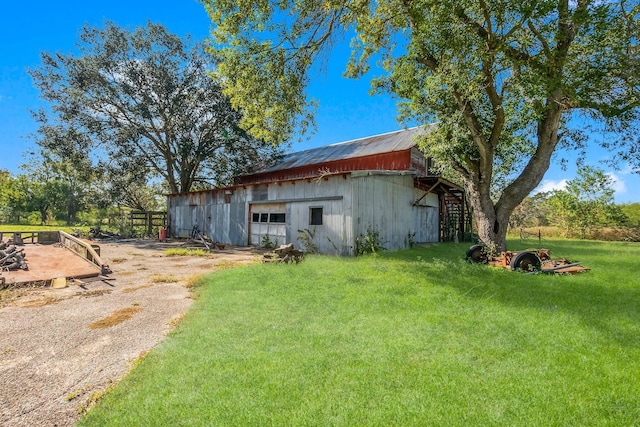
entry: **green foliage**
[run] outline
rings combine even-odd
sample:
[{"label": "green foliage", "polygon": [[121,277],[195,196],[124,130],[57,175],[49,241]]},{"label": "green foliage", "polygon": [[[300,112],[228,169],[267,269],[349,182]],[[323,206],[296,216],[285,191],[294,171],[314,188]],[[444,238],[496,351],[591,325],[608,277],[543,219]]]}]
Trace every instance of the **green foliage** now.
[{"label": "green foliage", "polygon": [[337,244],[328,236],[326,236],[327,241],[328,241],[332,248],[335,255],[341,255],[341,250],[339,249]]},{"label": "green foliage", "polygon": [[262,247],[267,249],[271,249],[276,247],[277,242],[275,239],[271,240],[270,236],[267,234],[261,237],[261,245]]},{"label": "green foliage", "polygon": [[189,256],[210,257],[211,253],[201,249],[176,248],[175,248],[165,249],[164,254],[166,256]]},{"label": "green foliage", "polygon": [[450,0],[399,2],[395,0],[318,2],[313,0],[291,2],[203,0],[213,24],[214,57],[221,63],[216,71],[233,105],[245,111],[241,124],[254,135],[276,143],[290,138],[308,126],[314,102],[304,94],[312,76],[326,61],[331,48],[347,34],[352,34],[352,54],[345,73],[354,78],[364,77],[373,67],[380,75],[372,79],[372,92],[386,92],[399,98],[400,118],[403,122],[439,123],[426,129],[419,142],[427,154],[439,160],[441,168],[464,183],[472,205],[481,239],[504,248],[509,214],[539,184],[557,147],[585,149],[591,130],[580,121],[580,128],[571,128],[572,118],[583,113],[608,130],[603,144],[626,160],[638,165],[634,150],[640,114],[637,91],[640,80],[640,52],[638,48],[640,8],[638,0],[598,2],[538,1],[499,2]]},{"label": "green foliage", "polygon": [[316,227],[314,227],[313,230],[307,229],[298,230],[299,235],[297,240],[301,241],[301,243],[305,249],[306,252],[313,253],[318,253],[319,251],[317,245],[314,240],[316,232]]},{"label": "green foliage", "polygon": [[75,157],[66,158],[46,150],[31,152],[26,163],[20,166],[24,173],[13,176],[7,172],[3,176],[0,172],[0,221],[5,222],[19,223],[24,219],[30,224],[46,224],[54,222],[58,219],[64,220],[67,225],[79,224],[81,215],[85,220],[96,199],[96,181],[97,177],[93,172],[88,159]]},{"label": "green foliage", "polygon": [[42,65],[29,71],[43,99],[50,103],[50,112],[38,111],[36,118],[40,124],[40,146],[59,153],[91,153],[117,193],[119,188],[126,190],[131,183],[143,187],[152,178],[161,178],[170,193],[186,192],[192,189],[228,183],[236,175],[269,159],[278,152],[274,147],[250,136],[238,126],[242,113],[233,107],[216,80],[209,75],[213,64],[203,55],[203,45],[178,38],[160,25],[150,23],[131,32],[108,22],[103,28],[83,27],[75,54],[42,54]]},{"label": "green foliage", "polygon": [[620,426],[637,424],[640,389],[640,372],[629,367],[639,358],[640,317],[637,266],[640,244],[546,241],[555,256],[581,260],[593,271],[577,276],[528,275],[464,262],[465,244],[443,244],[356,258],[313,256],[300,265],[257,265],[214,273],[195,292],[196,300],[181,324],[80,420],[78,426],[197,425],[245,426],[277,425],[396,426],[495,426],[592,425]]},{"label": "green foliage", "polygon": [[55,152],[42,149],[32,155],[21,168],[26,172],[28,182],[30,183],[32,192],[27,192],[29,201],[34,204],[33,207],[41,212],[44,207],[48,210],[47,215],[52,216],[59,216],[65,218],[68,226],[77,222],[78,213],[88,207],[95,194],[92,184],[96,182],[97,177],[91,165],[91,160],[83,153],[66,157]]},{"label": "green foliage", "polygon": [[18,179],[12,176],[10,172],[6,170],[0,170],[0,223],[15,222],[19,222],[21,217],[26,212],[26,195],[20,186]]},{"label": "green foliage", "polygon": [[360,256],[366,254],[374,254],[384,250],[383,242],[379,232],[379,231],[367,226],[366,234],[362,234],[358,235],[355,239],[355,255]]},{"label": "green foliage", "polygon": [[532,196],[526,197],[513,211],[509,219],[509,226],[512,230],[516,229],[532,227],[545,226],[548,224],[549,209],[550,209],[548,201],[550,194],[548,193],[539,193]]},{"label": "green foliage", "polygon": [[618,225],[624,222],[624,215],[620,208],[614,204],[613,199],[614,191],[611,187],[612,182],[610,177],[601,170],[586,166],[578,170],[578,174],[576,178],[568,182],[565,190],[555,190],[549,198],[548,203],[553,223],[564,228],[569,236],[577,234],[583,239],[587,237],[589,232],[599,227],[607,225]]},{"label": "green foliage", "polygon": [[415,238],[416,232],[413,232],[413,234],[410,230],[407,234],[406,245],[407,247],[411,248],[415,247],[416,243]]},{"label": "green foliage", "polygon": [[137,233],[132,224],[126,211],[118,209],[107,209],[97,218],[95,223],[94,228],[107,232],[116,234],[124,238],[140,237],[144,234]]},{"label": "green foliage", "polygon": [[627,219],[626,224],[631,227],[636,227],[640,228],[640,203],[633,203],[629,204],[624,204],[619,206],[622,212]]}]

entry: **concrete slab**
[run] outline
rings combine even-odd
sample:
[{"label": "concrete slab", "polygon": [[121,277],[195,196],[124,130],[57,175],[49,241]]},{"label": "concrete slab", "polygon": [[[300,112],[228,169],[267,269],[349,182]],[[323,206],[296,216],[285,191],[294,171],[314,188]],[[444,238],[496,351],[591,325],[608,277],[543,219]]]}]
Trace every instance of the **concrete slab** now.
[{"label": "concrete slab", "polygon": [[16,284],[33,282],[48,281],[58,277],[79,278],[96,276],[100,274],[100,268],[66,248],[58,245],[32,244],[26,244],[22,246],[29,269],[28,271],[19,270],[17,271],[5,271],[1,273],[7,284]]}]

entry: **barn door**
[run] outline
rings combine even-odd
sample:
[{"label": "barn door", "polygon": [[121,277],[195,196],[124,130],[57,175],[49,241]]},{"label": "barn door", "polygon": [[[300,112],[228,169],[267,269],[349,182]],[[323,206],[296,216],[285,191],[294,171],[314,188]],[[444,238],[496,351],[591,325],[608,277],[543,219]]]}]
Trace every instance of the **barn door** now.
[{"label": "barn door", "polygon": [[253,246],[263,246],[268,241],[276,246],[281,245],[286,243],[286,226],[287,222],[286,207],[286,203],[267,203],[263,204],[252,204],[249,217],[249,244]]}]

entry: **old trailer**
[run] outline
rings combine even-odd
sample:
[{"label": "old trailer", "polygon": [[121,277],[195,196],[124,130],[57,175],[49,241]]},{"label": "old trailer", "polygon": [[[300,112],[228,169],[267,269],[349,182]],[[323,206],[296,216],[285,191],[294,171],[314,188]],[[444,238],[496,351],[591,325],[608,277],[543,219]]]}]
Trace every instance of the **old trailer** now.
[{"label": "old trailer", "polygon": [[112,273],[109,267],[100,257],[100,248],[96,245],[62,231],[14,231],[8,232],[0,231],[0,241],[10,242],[19,247],[26,263],[26,268],[22,268],[0,272],[0,283],[5,286],[19,286],[32,283],[41,283],[48,284],[59,278],[78,279],[100,276]]},{"label": "old trailer", "polygon": [[516,271],[523,271],[531,273],[539,272],[544,273],[567,274],[575,274],[588,271],[591,269],[581,266],[581,262],[570,261],[566,259],[552,259],[550,249],[528,249],[520,251],[504,251],[499,254],[492,254],[490,250],[483,244],[478,244],[470,247],[466,253],[466,259],[471,262],[487,264],[510,269]]}]

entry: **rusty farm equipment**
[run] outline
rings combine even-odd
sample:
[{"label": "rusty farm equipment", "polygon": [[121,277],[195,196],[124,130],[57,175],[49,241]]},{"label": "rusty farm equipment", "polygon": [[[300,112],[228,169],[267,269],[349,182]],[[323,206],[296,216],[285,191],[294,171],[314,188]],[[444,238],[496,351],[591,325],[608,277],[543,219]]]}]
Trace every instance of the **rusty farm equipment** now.
[{"label": "rusty farm equipment", "polygon": [[466,253],[466,259],[471,262],[480,263],[506,268],[517,271],[565,274],[574,274],[589,271],[589,268],[583,267],[580,262],[573,262],[566,259],[552,259],[550,249],[528,249],[521,251],[504,251],[499,254],[491,254],[491,252],[484,244],[477,244],[469,248]]}]

